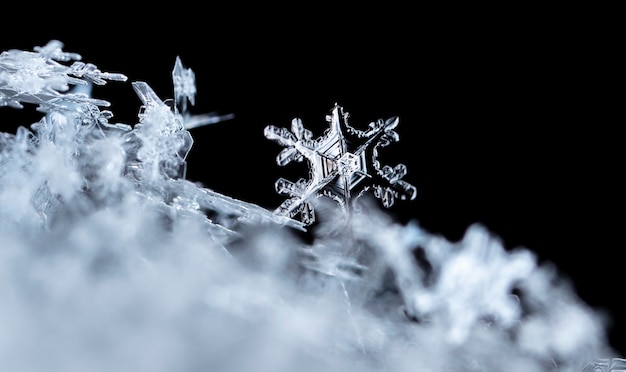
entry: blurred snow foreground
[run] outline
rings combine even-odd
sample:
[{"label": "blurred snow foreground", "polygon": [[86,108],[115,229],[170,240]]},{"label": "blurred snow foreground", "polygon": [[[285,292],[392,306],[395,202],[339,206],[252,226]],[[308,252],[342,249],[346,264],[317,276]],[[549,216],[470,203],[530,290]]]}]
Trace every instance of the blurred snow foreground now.
[{"label": "blurred snow foreground", "polygon": [[[43,117],[29,128],[19,127],[15,134],[0,132],[0,363],[6,371],[347,371],[618,371],[624,366],[607,343],[607,320],[580,300],[551,264],[539,265],[533,253],[525,249],[505,250],[499,239],[479,225],[470,226],[462,240],[454,243],[424,230],[415,222],[403,225],[392,220],[369,195],[377,197],[388,207],[397,199],[414,199],[415,187],[401,180],[406,168],[379,166],[375,151],[398,138],[393,131],[398,119],[374,122],[362,132],[346,124],[342,108],[336,105],[329,116],[330,130],[316,141],[296,118],[291,132],[268,125],[265,136],[286,147],[276,159],[280,165],[305,158],[311,165],[311,179],[294,182],[277,180],[276,189],[290,198],[274,212],[218,193],[185,179],[186,157],[193,143],[189,128],[224,121],[230,117],[188,114],[187,103],[194,104],[195,76],[177,57],[173,68],[174,99],[162,101],[146,82],[131,83],[141,102],[136,125],[112,123],[107,101],[91,97],[91,86],[128,80],[123,74],[102,72],[93,64],[80,62],[81,55],[62,51],[63,43],[54,40],[32,52],[12,50],[0,54],[0,105],[20,109],[26,104],[35,105]],[[313,239],[301,239],[298,231],[310,231]]]}]

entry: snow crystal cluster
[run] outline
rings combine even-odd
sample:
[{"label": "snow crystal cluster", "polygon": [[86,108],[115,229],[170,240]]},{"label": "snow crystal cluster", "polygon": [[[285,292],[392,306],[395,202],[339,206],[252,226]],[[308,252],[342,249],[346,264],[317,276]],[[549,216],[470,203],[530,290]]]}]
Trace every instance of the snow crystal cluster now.
[{"label": "snow crystal cluster", "polygon": [[[277,156],[278,165],[307,160],[311,177],[294,182],[279,178],[275,188],[289,198],[274,211],[222,194],[186,179],[186,157],[194,142],[190,129],[230,118],[211,115],[189,115],[186,104],[194,105],[195,76],[177,57],[172,73],[174,98],[162,100],[145,81],[130,83],[141,102],[135,125],[114,123],[109,101],[91,97],[92,85],[125,84],[126,75],[100,71],[94,64],[81,62],[80,54],[64,52],[62,43],[54,40],[31,51],[10,50],[0,53],[0,111],[33,105],[42,119],[13,133],[0,132],[0,363],[6,371],[296,371],[623,371],[624,363],[607,344],[606,320],[582,302],[554,266],[538,263],[534,253],[524,248],[505,250],[500,240],[480,225],[470,226],[462,240],[454,243],[422,229],[416,221],[403,225],[391,219],[378,204],[390,208],[395,201],[416,198],[416,188],[403,180],[405,165],[380,166],[376,151],[397,140],[398,118],[374,121],[364,131],[348,125],[342,106],[335,105],[327,119],[330,129],[317,139],[295,118],[290,131],[269,125],[264,136],[285,147]],[[312,241],[301,239],[297,231],[311,232]]]}]

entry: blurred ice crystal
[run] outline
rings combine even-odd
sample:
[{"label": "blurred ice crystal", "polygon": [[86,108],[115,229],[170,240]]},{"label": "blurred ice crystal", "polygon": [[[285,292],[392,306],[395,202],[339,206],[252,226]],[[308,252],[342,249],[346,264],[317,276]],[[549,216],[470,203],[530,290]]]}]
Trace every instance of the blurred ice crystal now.
[{"label": "blurred ice crystal", "polygon": [[196,92],[195,75],[193,71],[189,68],[184,68],[181,59],[177,56],[172,74],[174,87],[174,95],[177,106],[180,106],[182,112],[186,112],[186,103],[187,99],[192,105],[195,105],[195,96]]},{"label": "blurred ice crystal", "polygon": [[614,358],[612,359],[601,359],[591,362],[584,366],[581,372],[622,372],[626,371],[626,359],[618,358]]},{"label": "blurred ice crystal", "polygon": [[296,183],[280,178],[276,183],[277,193],[290,197],[275,211],[279,214],[293,218],[299,213],[303,222],[308,225],[315,221],[314,209],[311,203],[313,199],[322,196],[328,197],[347,208],[352,201],[371,188],[375,196],[380,199],[385,207],[391,207],[396,199],[405,200],[413,200],[416,196],[416,188],[402,179],[407,171],[403,163],[392,168],[386,165],[381,168],[378,158],[378,149],[398,140],[399,136],[394,130],[400,120],[396,117],[385,120],[380,119],[369,124],[368,130],[362,131],[348,125],[348,113],[343,111],[343,107],[336,104],[326,119],[330,126],[321,137],[313,139],[311,131],[304,128],[300,118],[292,119],[291,131],[271,125],[265,128],[265,136],[285,147],[276,158],[278,165],[283,166],[293,161],[301,162],[306,159],[310,168],[309,180],[299,179]]},{"label": "blurred ice crystal", "polygon": [[187,102],[195,106],[195,96],[196,92],[195,75],[193,71],[189,68],[185,68],[182,63],[181,59],[177,56],[172,74],[174,89],[174,100],[176,104],[175,109],[183,115],[183,120],[185,128],[190,129],[231,119],[235,116],[233,114],[219,115],[212,113],[196,115],[191,115],[187,110]]},{"label": "blurred ice crystal", "polygon": [[[397,199],[415,199],[415,187],[404,181],[405,166],[379,166],[376,151],[399,138],[394,131],[399,119],[377,120],[365,132],[351,127],[338,104],[327,118],[331,128],[317,139],[295,118],[290,131],[268,125],[265,136],[286,147],[277,158],[279,165],[306,159],[311,167],[311,179],[294,182],[278,180],[277,189],[291,198],[276,211],[222,194],[186,179],[186,158],[194,142],[189,128],[227,120],[231,115],[190,115],[186,103],[194,104],[195,76],[177,57],[173,68],[174,98],[162,100],[146,82],[131,83],[140,101],[137,124],[113,123],[109,102],[91,97],[91,85],[126,80],[124,75],[99,71],[94,64],[78,62],[79,54],[63,52],[61,43],[54,40],[32,52],[12,50],[0,54],[0,105],[18,109],[33,104],[43,115],[39,121],[0,136],[0,355],[3,370],[26,372],[46,370],[107,372],[133,370],[160,372],[184,370],[275,371],[413,371],[618,372],[625,368],[606,340],[606,318],[583,303],[552,264],[539,264],[532,252],[522,247],[506,251],[498,238],[479,225],[471,225],[459,243],[428,232],[415,221],[402,226],[374,204],[376,197],[388,208]],[[312,241],[299,240],[298,230],[310,232]],[[314,205],[316,214],[324,216],[311,231]],[[291,219],[300,211],[302,220]]]}]

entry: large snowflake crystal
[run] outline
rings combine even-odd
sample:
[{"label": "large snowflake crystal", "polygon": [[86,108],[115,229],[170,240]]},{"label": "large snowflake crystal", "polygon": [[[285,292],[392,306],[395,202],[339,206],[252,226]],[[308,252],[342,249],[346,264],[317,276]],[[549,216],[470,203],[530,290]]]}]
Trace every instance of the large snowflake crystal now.
[{"label": "large snowflake crystal", "polygon": [[402,179],[407,173],[405,164],[399,164],[392,168],[386,165],[381,168],[378,158],[378,149],[399,140],[398,134],[394,131],[399,121],[399,117],[393,117],[386,120],[379,119],[370,123],[368,129],[364,131],[356,129],[348,124],[348,114],[337,103],[326,118],[329,128],[318,138],[313,140],[311,131],[304,128],[301,120],[297,117],[292,120],[291,131],[271,125],[266,126],[264,133],[267,138],[275,141],[285,147],[277,157],[278,165],[283,166],[293,161],[308,160],[310,179],[300,179],[295,183],[282,178],[277,180],[275,186],[278,193],[289,197],[274,212],[293,219],[299,212],[303,223],[309,225],[316,220],[312,203],[313,199],[322,196],[332,199],[345,208],[354,200],[368,190],[373,190],[373,195],[380,199],[385,207],[393,206],[395,200],[413,200],[416,196],[416,188]]}]

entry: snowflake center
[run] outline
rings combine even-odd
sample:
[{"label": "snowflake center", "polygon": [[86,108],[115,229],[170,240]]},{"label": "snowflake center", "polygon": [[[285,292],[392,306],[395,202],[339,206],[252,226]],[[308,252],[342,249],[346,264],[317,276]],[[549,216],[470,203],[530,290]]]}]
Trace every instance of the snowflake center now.
[{"label": "snowflake center", "polygon": [[344,175],[348,176],[352,174],[359,169],[360,169],[359,164],[359,157],[349,152],[346,152],[338,159],[337,164],[339,172]]}]

